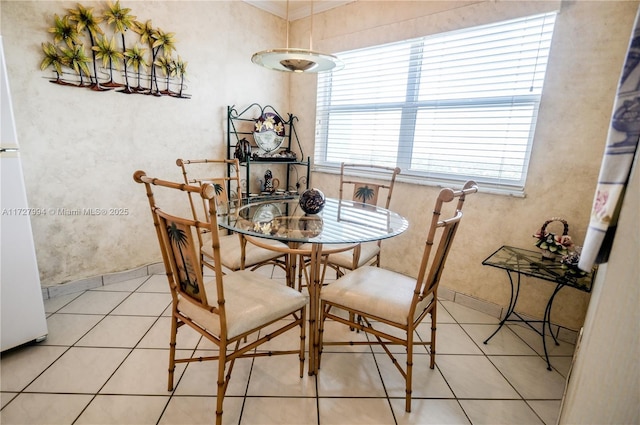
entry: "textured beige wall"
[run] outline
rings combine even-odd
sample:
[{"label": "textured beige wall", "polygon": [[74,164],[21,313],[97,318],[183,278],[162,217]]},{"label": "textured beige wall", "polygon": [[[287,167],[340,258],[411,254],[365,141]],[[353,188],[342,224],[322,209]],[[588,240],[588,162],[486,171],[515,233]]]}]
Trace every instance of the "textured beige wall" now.
[{"label": "textured beige wall", "polygon": [[[258,68],[248,60],[254,51],[284,45],[284,21],[239,1],[211,1],[121,2],[142,20],[152,19],[154,26],[176,33],[178,52],[188,63],[190,101],[92,92],[48,84],[39,68],[41,57],[40,43],[48,40],[52,16],[75,6],[76,2],[18,2],[2,0],[0,17],[29,200],[32,207],[57,208],[123,207],[131,211],[126,217],[32,216],[39,268],[44,286],[125,269],[160,260],[143,190],[130,177],[137,168],[165,178],[180,179],[175,158],[224,155],[226,104],[270,103],[282,111],[293,111],[300,119],[299,132],[306,152],[312,154],[315,107],[315,75],[286,75]],[[583,240],[608,126],[615,91],[638,1],[561,2],[532,156],[525,199],[481,193],[466,205],[466,215],[442,284],[461,293],[502,305],[508,301],[505,273],[479,265],[482,260],[502,244],[532,246],[531,234],[549,216],[564,216],[571,225],[571,234],[579,244]],[[339,51],[526,15],[554,7],[559,2],[489,1],[360,1],[317,15],[314,21],[314,49]],[[416,269],[428,212],[437,188],[400,183],[392,207],[408,217],[412,225],[407,233],[384,243],[384,265],[411,274]],[[553,311],[553,321],[577,330],[583,320],[589,295],[573,290],[562,290]],[[551,286],[526,279],[520,310],[540,317]],[[308,47],[309,19],[303,19],[292,24],[292,47]],[[329,195],[338,194],[335,176],[314,173],[312,181]],[[80,2],[101,9],[106,2]]]},{"label": "textured beige wall", "polygon": [[[384,1],[372,3],[359,1],[328,12],[314,22],[314,47],[320,50],[335,52],[532,14],[559,8],[531,160],[524,198],[520,198],[482,193],[470,199],[465,208],[466,214],[443,277],[442,285],[459,292],[504,306],[508,304],[509,288],[506,273],[481,265],[482,260],[503,244],[535,249],[531,235],[548,217],[559,216],[568,219],[571,234],[578,245],[583,242],[608,129],[614,97],[638,2],[616,1],[541,2],[537,1],[443,2]],[[411,224],[408,232],[384,243],[383,266],[411,274],[416,274],[428,216],[438,188],[401,183],[394,193],[392,208],[406,216]],[[552,314],[553,322],[578,330],[584,319],[590,295],[571,289],[563,289],[557,296]],[[518,310],[541,318],[553,285],[525,277]],[[302,79],[293,79],[291,107],[303,117],[314,115],[315,88]],[[337,176],[315,172],[312,177],[313,184],[331,195],[337,195]],[[301,131],[310,146],[313,135],[313,122],[304,121]],[[295,28],[308,36],[309,20],[296,23]]]},{"label": "textured beige wall", "polygon": [[[175,34],[177,52],[187,63],[189,100],[114,93],[102,93],[50,84],[46,78],[51,74],[40,71],[41,43],[52,39],[47,29],[53,25],[53,14],[64,15],[67,9],[76,7],[76,2],[29,1],[23,2],[2,0],[1,5],[1,23],[29,202],[32,208],[129,208],[128,216],[74,216],[52,215],[31,217],[42,284],[49,285],[132,268],[161,260],[143,187],[133,182],[132,173],[140,168],[150,175],[177,180],[183,178],[174,162],[178,158],[220,157],[226,154],[225,145],[226,106],[236,104],[243,107],[255,102],[272,104],[279,109],[288,110],[288,76],[270,72],[251,63],[250,58],[253,52],[284,43],[285,29],[283,20],[239,1],[214,1],[120,2],[142,21],[152,20],[153,26]],[[94,8],[94,15],[101,14],[107,2],[79,1],[83,5]]]}]

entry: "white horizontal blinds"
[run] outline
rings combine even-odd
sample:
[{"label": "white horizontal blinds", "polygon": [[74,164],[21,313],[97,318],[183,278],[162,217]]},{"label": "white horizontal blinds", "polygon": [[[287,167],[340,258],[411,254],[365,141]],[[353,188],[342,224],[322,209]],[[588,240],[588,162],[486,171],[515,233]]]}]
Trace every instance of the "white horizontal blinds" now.
[{"label": "white horizontal blinds", "polygon": [[[402,110],[406,100],[408,70],[410,63],[411,45],[403,42],[340,54],[340,59],[344,61],[346,66],[343,70],[330,74],[319,74],[318,83],[318,107],[317,112],[319,139],[326,143],[316,142],[316,162],[337,163],[344,161],[395,166],[399,147]],[[321,154],[317,153],[318,148],[326,150]]]},{"label": "white horizontal blinds", "polygon": [[401,166],[404,175],[422,176],[433,179],[461,180],[472,178],[487,183],[516,188],[523,188],[556,13],[545,14],[339,54],[346,66],[342,71],[318,76],[316,163],[328,165],[348,161]]}]

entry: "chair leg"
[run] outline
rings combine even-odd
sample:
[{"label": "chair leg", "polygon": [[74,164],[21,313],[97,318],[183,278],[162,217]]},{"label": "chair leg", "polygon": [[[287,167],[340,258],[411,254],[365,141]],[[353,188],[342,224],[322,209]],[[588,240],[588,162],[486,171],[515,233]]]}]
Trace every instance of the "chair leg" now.
[{"label": "chair leg", "polygon": [[320,369],[321,363],[321,357],[323,349],[324,323],[325,325],[325,310],[327,308],[324,302],[321,302],[320,311],[320,317],[318,318],[319,322],[318,331],[318,360],[317,358],[318,369]]},{"label": "chair leg", "polygon": [[300,362],[300,378],[303,378],[304,374],[305,350],[306,328],[306,306],[301,309],[300,326],[301,327],[300,334],[300,352],[299,356]]},{"label": "chair leg", "polygon": [[219,353],[217,387],[216,419],[216,425],[222,425],[223,403],[226,390],[225,376],[226,354],[226,345],[221,345]]},{"label": "chair leg", "polygon": [[405,412],[411,412],[412,388],[412,377],[413,355],[413,343],[414,331],[412,327],[410,326],[407,332],[407,351],[406,374],[406,389]]},{"label": "chair leg", "polygon": [[175,367],[175,354],[176,350],[177,330],[177,325],[178,319],[172,315],[171,322],[170,348],[169,355],[168,382],[167,391],[173,391],[173,386]]},{"label": "chair leg", "polygon": [[430,314],[431,316],[431,331],[430,352],[430,369],[434,369],[435,364],[436,346],[436,329],[437,301],[434,305],[432,310]]}]

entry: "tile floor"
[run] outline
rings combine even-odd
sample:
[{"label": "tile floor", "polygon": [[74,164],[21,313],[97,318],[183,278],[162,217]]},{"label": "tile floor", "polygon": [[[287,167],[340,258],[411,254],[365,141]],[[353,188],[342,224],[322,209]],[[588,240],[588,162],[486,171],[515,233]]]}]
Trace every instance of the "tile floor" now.
[{"label": "tile floor", "polygon": [[[547,371],[540,337],[529,329],[519,326],[506,326],[486,346],[481,341],[495,329],[496,318],[448,301],[441,301],[438,313],[438,351],[435,370],[429,369],[427,351],[419,351],[414,362],[414,397],[411,414],[404,411],[404,381],[384,353],[361,346],[345,348],[329,347],[324,352],[319,376],[298,378],[296,357],[266,357],[239,360],[236,364],[224,403],[224,424],[509,424],[555,424],[575,346],[565,342],[549,348],[554,371]],[[195,363],[177,366],[175,391],[166,391],[168,352],[170,296],[165,275],[152,275],[46,300],[45,307],[48,317],[49,337],[43,342],[3,353],[0,362],[1,407],[0,420],[1,424],[212,424],[215,418],[216,362]],[[214,349],[213,345],[184,327],[177,340],[179,350],[205,353]],[[345,331],[343,327],[327,326],[326,339]],[[417,332],[428,337],[428,325]]]}]

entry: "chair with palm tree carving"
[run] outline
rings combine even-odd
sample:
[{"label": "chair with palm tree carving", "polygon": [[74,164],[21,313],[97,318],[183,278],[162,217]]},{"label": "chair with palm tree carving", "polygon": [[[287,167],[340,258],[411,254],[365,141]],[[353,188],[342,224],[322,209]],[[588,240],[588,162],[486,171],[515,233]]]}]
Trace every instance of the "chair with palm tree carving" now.
[{"label": "chair with palm tree carving", "polygon": [[[241,189],[239,178],[239,164],[237,159],[201,159],[191,160],[177,159],[176,164],[181,168],[185,184],[195,184],[212,183],[216,190],[218,207],[220,207],[230,202],[240,203]],[[274,250],[264,249],[252,244],[248,244],[244,236],[239,234],[227,234],[220,236],[222,265],[233,271],[248,268],[253,270],[266,265],[275,265],[287,271],[287,257],[284,253],[288,245],[274,240],[266,242],[274,246]],[[207,228],[203,228],[198,235],[203,265],[213,270],[214,259],[210,247],[210,235]],[[198,196],[188,193],[190,206],[194,220],[208,220],[207,204]],[[231,172],[227,174],[226,167],[231,167]]]},{"label": "chair with palm tree carving", "polygon": [[[372,165],[342,163],[341,166],[339,199],[348,199],[365,204],[376,205],[389,209],[395,183],[397,175],[401,172],[401,168]],[[367,242],[356,245],[353,249],[330,254],[326,260],[326,265],[336,270],[338,278],[347,270],[353,270],[366,264],[380,266],[381,241],[376,242]]]},{"label": "chair with palm tree carving", "polygon": [[[299,376],[303,378],[305,355],[305,318],[308,296],[279,282],[253,272],[242,270],[224,274],[220,261],[222,250],[218,230],[216,194],[214,184],[191,185],[150,178],[142,171],[136,171],[133,178],[138,183],[144,184],[172,296],[168,386],[169,391],[173,391],[175,366],[179,363],[217,361],[217,388],[216,425],[222,424],[223,402],[236,359],[289,354],[297,354],[299,358]],[[179,195],[184,192],[200,197],[207,205],[209,220],[201,221],[188,217],[190,213],[175,215],[160,207],[154,191],[167,195]],[[177,357],[176,344],[178,330],[182,330],[185,324],[218,347],[217,354],[206,357]],[[204,227],[208,230],[215,276],[205,282],[198,252],[198,235]],[[260,349],[262,345],[286,333],[290,334],[295,328],[299,328],[299,342],[292,344],[296,348],[287,350],[285,346],[277,346],[277,350]]]},{"label": "chair with palm tree carving", "polygon": [[[455,236],[462,218],[462,208],[466,197],[479,189],[474,181],[468,181],[461,190],[441,189],[436,200],[427,234],[421,261],[416,278],[380,267],[364,266],[344,275],[323,289],[320,294],[321,306],[319,329],[319,347],[318,368],[324,345],[380,345],[390,358],[405,380],[406,387],[405,400],[405,410],[410,413],[411,407],[413,352],[415,345],[429,346],[430,368],[434,369],[436,349],[437,291],[441,276]],[[342,340],[325,342],[325,322],[329,319],[367,333],[371,338],[357,342]],[[428,314],[431,318],[430,341],[415,340],[417,327]],[[390,345],[402,345],[406,354],[406,368],[401,366],[390,349]],[[336,313],[334,307],[343,313]]]}]

